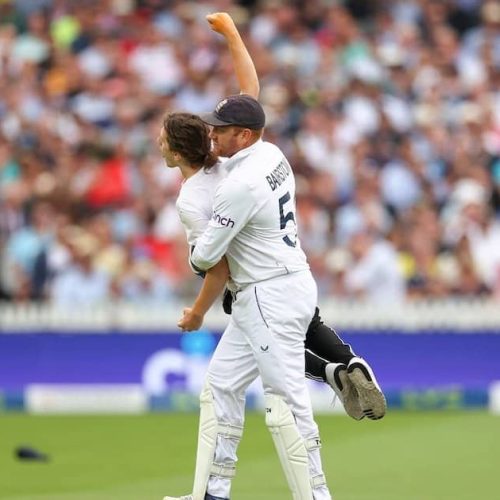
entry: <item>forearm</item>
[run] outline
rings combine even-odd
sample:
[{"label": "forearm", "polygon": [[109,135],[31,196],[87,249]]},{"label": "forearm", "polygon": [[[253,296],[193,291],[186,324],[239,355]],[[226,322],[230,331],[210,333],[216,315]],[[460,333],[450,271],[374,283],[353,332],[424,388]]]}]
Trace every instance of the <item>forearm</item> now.
[{"label": "forearm", "polygon": [[193,305],[192,309],[193,313],[200,316],[204,316],[222,292],[229,277],[229,271],[227,261],[224,256],[219,263],[207,271],[202,287]]},{"label": "forearm", "polygon": [[240,92],[250,95],[256,99],[259,97],[260,87],[258,77],[254,63],[238,31],[236,30],[226,35],[227,44],[231,55],[236,75],[240,88]]},{"label": "forearm", "polygon": [[231,56],[240,88],[240,92],[248,94],[257,99],[260,91],[260,86],[255,66],[251,57],[230,15],[224,12],[209,14],[207,19],[212,29],[225,37]]}]

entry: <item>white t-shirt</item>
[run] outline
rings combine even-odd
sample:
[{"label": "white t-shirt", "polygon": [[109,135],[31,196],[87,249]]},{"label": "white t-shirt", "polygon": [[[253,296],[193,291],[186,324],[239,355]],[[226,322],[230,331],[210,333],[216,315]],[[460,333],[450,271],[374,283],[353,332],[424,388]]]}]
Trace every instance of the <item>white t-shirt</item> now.
[{"label": "white t-shirt", "polygon": [[196,246],[191,256],[192,265],[200,270],[210,269],[225,255],[228,261],[231,277],[237,286],[242,287],[248,284],[265,280],[285,274],[310,269],[297,237],[295,206],[295,180],[290,165],[279,148],[272,144],[260,141],[234,155],[225,162],[224,166],[228,173],[226,178],[220,183],[216,190],[212,217],[207,228],[197,241]]},{"label": "white t-shirt", "polygon": [[401,303],[405,297],[405,286],[404,279],[398,265],[398,256],[393,246],[388,242],[384,241],[374,242],[366,255],[348,269],[345,278],[346,289],[354,294],[361,292],[366,299],[372,302],[382,304],[392,304]]},{"label": "white t-shirt", "polygon": [[222,164],[219,162],[211,168],[206,170],[202,168],[195,174],[184,181],[176,202],[176,208],[182,223],[186,232],[187,240],[190,248],[196,245],[196,241],[206,228],[208,223],[212,216],[213,212],[213,207],[216,189],[219,184],[226,176],[226,172]]}]

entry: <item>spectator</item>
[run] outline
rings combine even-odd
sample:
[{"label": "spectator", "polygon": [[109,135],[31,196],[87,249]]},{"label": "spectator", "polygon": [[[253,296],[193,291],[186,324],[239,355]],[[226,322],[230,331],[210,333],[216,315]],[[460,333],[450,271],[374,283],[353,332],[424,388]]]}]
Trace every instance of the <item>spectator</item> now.
[{"label": "spectator", "polygon": [[77,229],[69,238],[72,261],[66,269],[56,276],[52,285],[51,294],[51,299],[56,306],[63,306],[73,308],[102,304],[105,300],[110,298],[110,277],[102,272],[97,270],[93,264],[93,258],[99,244],[94,237]]},{"label": "spectator", "polygon": [[147,259],[135,260],[133,258],[128,260],[126,269],[121,275],[118,280],[119,296],[128,301],[132,301],[139,304],[164,304],[174,299],[172,285],[168,280],[165,274],[153,263]]},{"label": "spectator", "polygon": [[[381,2],[222,2],[240,22],[261,77],[261,95],[268,119],[266,137],[282,147],[296,173],[299,228],[322,292],[330,297],[362,296],[375,300],[391,297],[425,298],[475,294],[500,297],[500,228],[500,8],[495,0],[433,2],[420,0]],[[207,29],[203,16],[211,7],[207,2],[124,2],[20,0],[0,4],[0,298],[14,300],[49,300],[70,295],[69,284],[82,280],[95,296],[144,300],[162,297],[169,300],[191,293],[197,285],[189,270],[174,206],[180,180],[176,173],[163,168],[155,143],[161,116],[170,110],[205,111],[237,87],[223,43]],[[67,239],[75,227],[97,240],[87,265]],[[387,293],[376,295],[372,281],[382,262],[388,262]],[[156,270],[151,283],[146,268]],[[400,264],[402,277],[395,270]]]},{"label": "spectator", "polygon": [[4,289],[13,295],[15,295],[20,291],[19,286],[26,290],[33,282],[36,262],[40,255],[45,250],[53,236],[53,222],[54,212],[53,208],[49,203],[42,201],[36,201],[31,210],[29,225],[20,228],[12,233],[8,239],[5,246],[4,260]]},{"label": "spectator", "polygon": [[402,302],[405,296],[405,284],[399,266],[397,253],[391,244],[386,241],[376,241],[371,233],[361,230],[352,236],[350,242],[350,249],[353,260],[346,271],[344,279],[346,291],[350,296],[382,304],[396,304]]}]

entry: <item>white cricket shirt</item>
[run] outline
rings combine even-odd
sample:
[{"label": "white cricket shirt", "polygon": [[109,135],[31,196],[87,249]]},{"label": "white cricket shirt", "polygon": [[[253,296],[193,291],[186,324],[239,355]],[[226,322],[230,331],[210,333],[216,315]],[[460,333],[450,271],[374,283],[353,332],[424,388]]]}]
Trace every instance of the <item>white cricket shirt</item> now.
[{"label": "white cricket shirt", "polygon": [[285,274],[310,269],[297,237],[295,206],[295,180],[290,165],[279,148],[270,143],[260,140],[251,146],[238,152],[223,164],[228,176],[220,183],[216,190],[212,216],[206,230],[198,239],[190,260],[194,267],[204,271],[214,266],[225,255],[228,261],[231,277],[235,284],[241,287]]},{"label": "white cricket shirt", "polygon": [[196,245],[196,241],[206,228],[208,223],[212,216],[216,189],[219,184],[226,175],[224,168],[219,161],[216,165],[206,170],[202,168],[196,173],[184,181],[181,187],[176,203],[176,208],[186,233],[188,243],[190,248]]}]

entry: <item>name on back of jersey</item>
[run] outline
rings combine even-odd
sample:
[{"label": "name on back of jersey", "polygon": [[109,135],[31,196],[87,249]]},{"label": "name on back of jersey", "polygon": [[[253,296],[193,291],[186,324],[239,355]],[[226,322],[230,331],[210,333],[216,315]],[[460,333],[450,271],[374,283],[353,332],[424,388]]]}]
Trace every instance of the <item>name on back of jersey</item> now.
[{"label": "name on back of jersey", "polygon": [[265,177],[272,191],[281,186],[292,172],[291,167],[288,162],[284,157],[283,159],[279,164],[269,175]]}]

